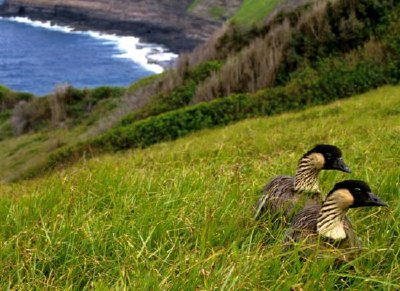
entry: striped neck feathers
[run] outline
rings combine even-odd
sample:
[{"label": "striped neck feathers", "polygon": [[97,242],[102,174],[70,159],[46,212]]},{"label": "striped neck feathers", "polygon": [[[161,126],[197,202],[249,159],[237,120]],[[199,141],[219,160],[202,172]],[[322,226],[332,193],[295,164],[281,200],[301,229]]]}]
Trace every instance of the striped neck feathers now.
[{"label": "striped neck feathers", "polygon": [[297,193],[297,191],[301,191],[320,192],[319,188],[318,177],[319,171],[323,168],[324,164],[324,158],[322,154],[318,153],[312,153],[300,159],[297,170],[295,176],[295,182],[294,189]]},{"label": "striped neck feathers", "polygon": [[317,220],[317,233],[325,237],[335,240],[342,240],[347,237],[343,222],[347,211],[354,201],[353,197],[348,190],[344,189],[340,189],[328,195],[327,199],[323,204],[320,211],[319,216]]}]

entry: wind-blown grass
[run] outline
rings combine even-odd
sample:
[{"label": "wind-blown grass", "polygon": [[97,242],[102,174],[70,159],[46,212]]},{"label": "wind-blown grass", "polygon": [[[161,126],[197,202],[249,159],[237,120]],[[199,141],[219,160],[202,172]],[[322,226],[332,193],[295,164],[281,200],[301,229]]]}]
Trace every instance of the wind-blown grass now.
[{"label": "wind-blown grass", "polygon": [[[310,290],[339,288],[395,290],[400,288],[399,238],[400,226],[400,146],[400,87],[387,86],[363,95],[305,111],[278,116],[246,120],[220,129],[202,131],[177,141],[159,144],[146,149],[98,157],[40,179],[12,184],[0,184],[0,242],[0,285],[2,289],[121,289],[126,288],[139,290],[154,289],[164,290],[225,289],[287,290],[292,287]],[[299,157],[316,143],[331,143],[343,148],[345,162],[354,170],[352,175],[336,172],[322,172],[321,179],[324,192],[328,191],[336,181],[352,178],[368,181],[374,191],[391,206],[387,209],[364,209],[350,210],[349,215],[364,247],[363,254],[350,265],[333,268],[329,259],[300,261],[297,252],[283,253],[281,244],[284,230],[267,219],[258,224],[253,221],[253,207],[258,198],[260,189],[272,177],[279,174],[293,174]]]}]

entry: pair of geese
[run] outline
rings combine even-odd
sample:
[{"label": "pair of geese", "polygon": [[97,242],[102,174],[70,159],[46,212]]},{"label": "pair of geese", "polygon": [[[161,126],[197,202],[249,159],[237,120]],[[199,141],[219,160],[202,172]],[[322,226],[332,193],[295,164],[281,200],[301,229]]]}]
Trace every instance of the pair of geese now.
[{"label": "pair of geese", "polygon": [[343,160],[341,151],[338,147],[331,145],[317,145],[303,156],[299,161],[295,176],[278,176],[271,180],[264,188],[261,196],[256,205],[255,219],[259,219],[262,215],[268,214],[286,222],[291,221],[289,228],[286,232],[284,241],[286,250],[296,243],[303,242],[307,245],[315,245],[318,241],[321,248],[321,242],[325,248],[329,245],[329,249],[359,250],[361,246],[346,215],[349,208],[372,206],[388,206],[379,198],[373,194],[368,184],[359,180],[346,180],[336,184],[323,201],[319,190],[318,175],[321,170],[337,170],[352,173]]}]

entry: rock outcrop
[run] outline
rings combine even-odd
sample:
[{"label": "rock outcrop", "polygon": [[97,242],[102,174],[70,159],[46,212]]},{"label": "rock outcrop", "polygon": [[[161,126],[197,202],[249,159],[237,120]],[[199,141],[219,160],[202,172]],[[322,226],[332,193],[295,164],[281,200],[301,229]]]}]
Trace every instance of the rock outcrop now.
[{"label": "rock outcrop", "polygon": [[173,51],[178,52],[188,51],[211,35],[223,22],[226,18],[232,15],[241,5],[242,0],[204,0],[200,1],[186,0],[59,0],[5,0],[0,9],[0,15],[7,16],[27,16],[34,19],[44,19],[73,26],[80,29],[95,29],[114,33],[135,35],[148,42],[154,42],[165,45]]}]

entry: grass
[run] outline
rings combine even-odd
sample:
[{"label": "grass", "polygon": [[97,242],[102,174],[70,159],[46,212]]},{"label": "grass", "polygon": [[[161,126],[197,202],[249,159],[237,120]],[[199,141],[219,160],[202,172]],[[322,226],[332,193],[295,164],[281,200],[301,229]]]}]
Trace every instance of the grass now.
[{"label": "grass", "polygon": [[232,20],[240,24],[245,25],[251,25],[258,22],[263,20],[276,6],[276,5],[280,3],[280,0],[244,0],[242,5],[235,15],[232,18]]},{"label": "grass", "polygon": [[[214,1],[208,1],[211,3],[205,3],[208,4],[208,14],[213,18],[216,20],[218,20],[225,16],[227,13],[226,7],[222,6],[221,7],[218,3],[214,3]],[[194,0],[189,6],[187,10],[189,11],[187,12],[193,12],[196,10],[197,6],[204,4],[202,0]]]},{"label": "grass", "polygon": [[[225,289],[288,290],[292,288],[311,290],[338,288],[396,290],[400,289],[400,200],[400,146],[400,87],[387,86],[362,95],[305,111],[266,118],[249,119],[223,128],[202,131],[173,142],[158,144],[150,148],[103,156],[85,161],[44,178],[12,184],[0,184],[0,244],[0,289],[73,289],[194,290]],[[366,180],[375,192],[390,205],[390,209],[364,209],[350,210],[349,215],[364,247],[362,255],[351,263],[333,269],[330,259],[300,261],[297,252],[283,253],[281,243],[284,231],[269,220],[256,224],[252,219],[253,206],[263,185],[275,175],[293,173],[299,157],[316,143],[331,143],[343,148],[345,162],[352,167],[353,173],[323,172],[321,176],[322,188],[326,193],[336,181],[351,178]]]},{"label": "grass", "polygon": [[[35,119],[37,129],[14,137],[10,119],[12,115],[12,110],[6,110],[0,113],[0,181],[12,181],[19,178],[28,172],[32,172],[46,164],[49,154],[55,150],[65,145],[70,145],[80,141],[88,139],[91,133],[96,131],[96,127],[108,118],[116,107],[119,99],[124,94],[125,88],[119,87],[111,87],[104,86],[93,89],[88,89],[80,90],[71,87],[69,94],[70,99],[75,99],[75,104],[69,104],[68,118],[60,128],[52,126],[48,115]],[[132,91],[136,89],[143,84],[147,80],[144,80],[135,85],[130,86]],[[92,104],[92,109],[87,111],[88,104]],[[13,94],[26,94],[9,91]],[[51,98],[47,96],[37,100],[43,100],[43,98]]]},{"label": "grass", "polygon": [[61,129],[44,130],[34,133],[23,134],[22,136],[7,138],[0,141],[0,181],[12,181],[18,178],[25,173],[41,167],[47,162],[48,157],[51,152],[65,144],[69,143],[73,143],[80,139],[87,129],[85,126],[76,126],[73,130]]}]

